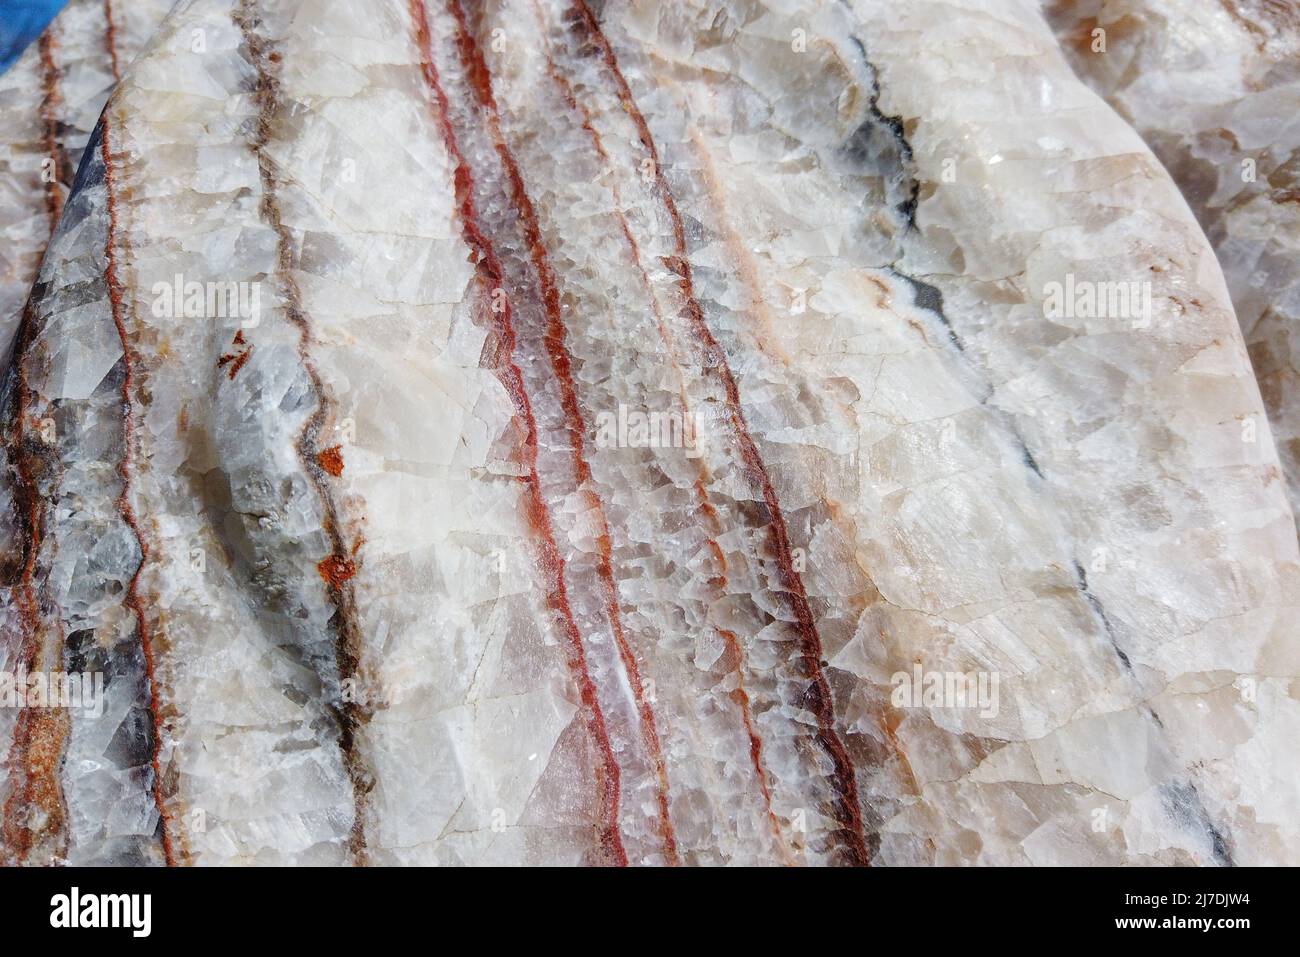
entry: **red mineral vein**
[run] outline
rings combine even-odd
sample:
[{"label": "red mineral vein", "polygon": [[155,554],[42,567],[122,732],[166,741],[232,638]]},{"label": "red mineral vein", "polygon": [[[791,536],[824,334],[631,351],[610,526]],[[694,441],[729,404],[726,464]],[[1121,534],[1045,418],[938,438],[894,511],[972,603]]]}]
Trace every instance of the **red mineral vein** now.
[{"label": "red mineral vein", "polygon": [[762,755],[762,740],[754,723],[750,700],[741,676],[743,672],[739,663],[744,660],[744,652],[736,634],[729,630],[717,629],[727,646],[730,655],[737,660],[736,670],[738,685],[733,695],[740,710],[744,727],[750,742],[750,757],[764,802],[768,819],[776,843],[787,863],[794,863],[788,847],[782,837],[780,826],[772,807],[771,792],[766,769]]},{"label": "red mineral vein", "polygon": [[[621,191],[616,181],[611,183],[616,215],[630,255],[652,309],[658,331],[667,353],[678,383],[678,398],[686,423],[693,420],[675,340],[666,324],[624,209]],[[741,684],[736,697],[751,745],[751,755],[766,810],[776,843],[789,860],[788,851],[772,807],[770,790],[762,757],[762,740],[753,724],[748,695],[742,686],[746,655],[734,632],[720,632],[734,651],[738,680]],[[569,108],[579,116],[581,124],[601,162],[608,168],[613,164],[601,138],[594,125],[590,111],[575,95],[571,84],[557,66],[549,40],[545,34],[545,16],[538,0],[532,2],[542,29],[548,75],[556,85]],[[710,476],[702,458],[696,457],[699,479],[693,484],[699,507],[717,531],[718,514],[710,499],[706,483]],[[727,584],[727,561],[714,536],[709,536],[706,542],[719,569],[718,589],[725,594]]]},{"label": "red mineral vein", "polygon": [[105,42],[110,61],[111,70],[115,81],[121,81],[121,74],[116,41],[116,28],[112,0],[103,0],[103,12],[106,26],[105,33]]},{"label": "red mineral vein", "polygon": [[570,435],[577,485],[587,487],[586,497],[598,524],[599,574],[605,594],[606,607],[618,651],[634,697],[641,722],[643,737],[658,780],[657,799],[665,856],[670,864],[679,864],[674,831],[669,811],[669,782],[653,709],[645,691],[639,665],[624,631],[616,584],[613,576],[610,532],[603,504],[592,485],[592,476],[585,452],[586,426],[577,396],[558,286],[541,233],[539,222],[516,161],[501,131],[498,107],[494,96],[490,71],[469,28],[460,0],[448,0],[447,5],[457,22],[457,49],[486,119],[497,152],[507,176],[538,281],[547,317],[545,346],[560,388],[561,402]]},{"label": "red mineral vein", "polygon": [[[524,479],[527,511],[538,537],[539,563],[547,582],[548,605],[560,622],[569,648],[569,660],[579,691],[588,730],[599,756],[598,786],[602,795],[601,845],[612,861],[623,866],[629,863],[619,830],[620,769],[614,756],[596,689],[588,668],[585,649],[568,598],[563,559],[556,544],[552,519],[541,492],[537,466],[537,427],[520,368],[514,359],[516,335],[513,325],[512,308],[507,298],[495,315],[496,372],[508,392],[525,429],[524,454],[527,473]],[[473,196],[473,173],[458,144],[450,116],[450,106],[434,61],[425,0],[409,0],[409,8],[425,81],[433,96],[431,108],[455,167],[454,178],[462,231],[477,260],[477,277],[484,289],[502,289],[505,275],[493,245],[481,227]]]},{"label": "red mineral vein", "polygon": [[[61,832],[66,825],[66,806],[59,777],[71,718],[64,709],[33,710],[25,707],[18,716],[8,762],[15,781],[3,811],[4,842],[20,864],[26,859],[36,835],[33,830],[18,823],[16,817],[38,807],[45,818],[44,832]],[[46,498],[38,490],[32,468],[33,458],[41,455],[28,428],[31,391],[27,381],[26,361],[33,334],[31,312],[24,314],[15,351],[16,373],[14,427],[17,434],[13,449],[23,535],[24,562],[17,602],[24,638],[20,659],[29,673],[43,667],[41,608],[34,583],[37,559],[42,548]],[[57,227],[63,207],[61,184],[65,177],[65,158],[59,138],[57,112],[61,97],[58,84],[62,74],[54,59],[55,47],[52,25],[37,40],[42,78],[41,113],[44,149],[51,168],[43,175],[46,211],[51,236]],[[116,77],[116,54],[113,44],[111,0],[105,0],[108,49]],[[63,648],[62,624],[56,619],[58,635],[54,647]]]},{"label": "red mineral vein", "polygon": [[123,484],[117,503],[119,514],[132,532],[141,553],[140,561],[129,582],[124,603],[133,612],[136,619],[148,686],[153,738],[151,760],[153,775],[153,798],[160,816],[162,846],[167,866],[177,863],[160,759],[163,731],[161,716],[162,706],[152,636],[144,605],[138,590],[139,580],[149,556],[149,548],[131,502],[132,467],[136,445],[133,392],[136,358],[126,327],[124,313],[124,288],[118,273],[117,249],[119,238],[125,250],[127,237],[119,234],[117,199],[111,145],[111,126],[107,109],[101,119],[101,154],[103,162],[109,219],[107,236],[105,276],[108,288],[112,316],[123,352],[124,375],[121,387],[124,448],[118,470]]},{"label": "red mineral vein", "polygon": [[[302,304],[301,292],[293,274],[294,258],[292,237],[281,216],[276,165],[266,148],[281,105],[279,80],[271,66],[280,62],[280,54],[255,29],[260,21],[250,0],[241,0],[232,17],[239,28],[256,75],[254,94],[260,112],[251,147],[258,163],[262,190],[261,214],[277,237],[276,275],[284,289],[286,315],[299,331],[298,353],[318,406],[304,424],[295,448],[324,512],[322,528],[331,545],[331,553],[316,564],[336,613],[332,621],[336,630],[335,653],[339,682],[345,686],[357,677],[362,643],[360,623],[351,581],[358,567],[351,557],[359,551],[360,541],[349,547],[341,531],[338,510],[326,474],[316,459],[321,434],[331,411],[331,400],[311,354],[312,328]],[[366,862],[365,824],[370,783],[355,739],[365,715],[360,701],[344,700],[339,707],[339,747],[353,793],[354,817],[349,836],[349,850],[358,865]],[[236,343],[242,341],[242,331],[236,333]]]},{"label": "red mineral vein", "polygon": [[[3,809],[2,840],[18,864],[25,861],[38,834],[29,825],[34,809],[44,818],[43,832],[60,834],[65,842],[66,808],[59,775],[70,718],[64,709],[38,710],[24,707],[18,715],[7,763],[11,771],[11,791]],[[27,379],[26,358],[34,336],[30,305],[23,315],[15,351],[16,381],[13,425],[16,433],[11,442],[23,543],[23,570],[16,600],[23,638],[18,659],[29,673],[43,667],[42,617],[35,581],[36,566],[43,540],[45,500],[38,487],[34,471],[34,458],[40,455],[28,427],[31,392]],[[57,107],[61,99],[58,85],[61,73],[54,58],[53,28],[48,28],[38,39],[42,87],[41,113],[43,144],[51,169],[43,175],[46,214],[52,236],[62,213],[63,152],[58,137]],[[62,627],[55,647],[62,648]]]},{"label": "red mineral vein", "polygon": [[58,85],[61,73],[54,59],[54,42],[51,27],[42,33],[38,41],[38,48],[42,70],[42,81],[43,95],[40,109],[43,129],[43,143],[47,158],[51,165],[48,173],[43,173],[46,211],[52,236],[61,215],[63,200],[60,186],[65,175],[63,151],[58,136],[57,108],[61,98]]},{"label": "red mineral vein", "polygon": [[804,701],[818,722],[818,741],[833,762],[840,832],[850,864],[866,865],[869,861],[854,769],[846,749],[835,728],[834,706],[829,684],[821,667],[822,645],[803,582],[793,563],[788,533],[781,506],[760,453],[750,433],[726,354],[711,332],[695,294],[683,222],[664,175],[648,124],[637,106],[610,43],[584,0],[574,0],[574,11],[601,55],[617,88],[620,102],[636,127],[651,160],[658,193],[672,224],[676,254],[664,262],[679,278],[686,303],[685,312],[700,349],[704,371],[720,379],[725,389],[729,422],[739,444],[747,474],[761,492],[770,518],[772,541],[782,585],[788,590],[802,645],[801,662],[809,682]]},{"label": "red mineral vein", "polygon": [[66,824],[67,812],[60,777],[69,725],[67,709],[59,707],[24,707],[19,713],[9,760],[12,766],[11,778],[16,786],[5,805],[4,843],[16,864],[25,863],[39,834],[52,835],[57,843],[56,859],[67,852]]},{"label": "red mineral vein", "polygon": [[[0,837],[12,863],[24,864],[39,832],[31,826],[34,813],[45,821],[40,831],[57,834],[61,847],[66,847],[66,807],[59,774],[70,719],[65,709],[37,710],[25,707],[19,712],[7,764],[10,770],[11,790],[4,806]],[[41,606],[35,582],[37,564],[43,541],[46,498],[39,489],[36,474],[43,450],[28,429],[32,392],[28,383],[27,364],[34,336],[32,308],[30,302],[23,315],[15,347],[13,407],[11,417],[13,432],[8,440],[15,478],[15,514],[21,526],[23,565],[16,596],[22,639],[17,659],[28,674],[44,667]],[[63,636],[60,622],[55,648],[62,649]]]}]

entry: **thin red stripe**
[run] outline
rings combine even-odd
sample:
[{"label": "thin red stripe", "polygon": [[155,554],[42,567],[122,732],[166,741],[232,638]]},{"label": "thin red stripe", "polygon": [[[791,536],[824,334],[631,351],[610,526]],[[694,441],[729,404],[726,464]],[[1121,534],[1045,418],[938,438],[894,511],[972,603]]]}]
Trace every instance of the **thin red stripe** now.
[{"label": "thin red stripe", "polygon": [[[23,708],[18,715],[8,758],[12,789],[3,809],[3,838],[18,863],[25,861],[35,838],[32,829],[17,822],[19,813],[29,812],[33,801],[43,805],[49,819],[45,829],[61,828],[66,817],[57,764],[47,752],[52,743],[59,755],[66,736],[67,714],[60,712],[61,720],[52,725],[53,714]],[[41,613],[34,580],[37,561],[42,545],[46,508],[32,469],[32,440],[27,430],[31,392],[27,379],[25,358],[33,335],[30,303],[24,312],[15,349],[16,370],[13,455],[25,558],[16,602],[22,634],[19,658],[29,672],[37,668],[41,647]],[[50,235],[55,232],[62,210],[62,153],[58,139],[57,106],[60,100],[60,71],[54,59],[53,26],[40,35],[37,45],[41,71],[42,95],[40,110],[44,151],[51,164],[50,179],[44,179],[44,199]],[[43,754],[33,761],[33,747]]]},{"label": "thin red stripe", "polygon": [[101,154],[104,167],[109,221],[107,238],[105,275],[109,293],[112,316],[123,352],[124,374],[121,389],[124,430],[124,453],[118,469],[124,483],[117,504],[119,513],[132,532],[141,553],[140,562],[128,585],[125,603],[133,612],[136,618],[148,684],[153,735],[151,762],[154,777],[152,790],[154,801],[160,815],[164,856],[167,865],[175,866],[176,858],[171,831],[171,823],[164,794],[160,755],[163,731],[161,717],[161,700],[151,633],[138,588],[139,579],[149,555],[149,548],[130,501],[131,471],[135,447],[134,415],[132,397],[135,361],[124,319],[123,286],[118,275],[116,252],[118,233],[117,199],[114,190],[115,174],[111,154],[111,125],[106,111],[101,121]]},{"label": "thin red stripe", "polygon": [[727,398],[728,416],[750,479],[760,489],[771,520],[773,543],[782,584],[788,590],[802,645],[801,661],[808,673],[809,687],[805,693],[806,703],[819,722],[818,740],[834,764],[841,830],[852,864],[867,864],[869,860],[853,765],[835,727],[834,708],[830,688],[821,667],[822,645],[801,577],[794,567],[785,520],[767,469],[747,426],[736,383],[725,354],[709,328],[695,294],[683,222],[665,178],[648,124],[637,106],[611,46],[584,0],[574,0],[574,8],[598,49],[618,89],[620,101],[636,127],[653,163],[659,195],[671,222],[677,255],[665,263],[679,278],[686,301],[686,313],[702,352],[702,369],[721,378]]},{"label": "thin red stripe", "polygon": [[61,98],[58,86],[60,71],[54,60],[54,43],[51,28],[42,33],[38,41],[38,49],[42,72],[42,100],[40,109],[43,129],[43,144],[47,157],[51,163],[51,176],[45,182],[45,202],[50,234],[53,235],[62,212],[63,201],[60,185],[64,177],[63,155],[58,136],[57,106]]},{"label": "thin red stripe", "polygon": [[[539,282],[548,319],[545,345],[561,391],[561,402],[571,438],[577,485],[590,484],[592,475],[585,453],[586,426],[578,401],[557,283],[548,259],[538,220],[514,157],[500,129],[499,112],[492,90],[491,73],[469,29],[460,0],[448,0],[448,6],[457,22],[457,49],[485,113],[496,149],[506,171]],[[657,798],[661,834],[668,863],[679,864],[674,831],[669,811],[669,784],[653,709],[646,696],[638,662],[624,631],[612,569],[610,532],[603,504],[593,488],[585,494],[599,525],[599,555],[598,572],[605,594],[606,606],[618,651],[631,687],[641,721],[643,737],[658,779]]]},{"label": "thin red stripe", "polygon": [[[294,448],[323,509],[322,530],[330,542],[331,553],[316,564],[336,613],[332,623],[335,630],[334,652],[339,681],[343,685],[355,679],[361,654],[362,635],[351,580],[357,572],[355,557],[361,543],[346,543],[328,477],[317,459],[320,435],[327,419],[331,401],[311,354],[312,330],[293,271],[293,247],[290,233],[283,223],[274,164],[265,149],[280,108],[278,77],[273,74],[271,64],[279,63],[279,53],[267,49],[269,43],[256,32],[257,17],[251,0],[242,0],[232,16],[243,36],[257,77],[255,97],[259,109],[258,122],[250,147],[257,161],[262,188],[261,215],[277,236],[275,275],[283,285],[286,315],[299,331],[297,352],[318,405],[303,425]],[[360,701],[345,700],[336,708],[339,716],[339,749],[353,795],[354,816],[347,847],[357,865],[366,864],[366,823],[372,774],[365,768],[356,742],[357,730],[368,716]],[[233,380],[241,362],[237,359],[229,374]],[[243,360],[250,354],[254,344],[246,343]]]},{"label": "thin red stripe", "polygon": [[[551,515],[543,499],[537,469],[537,427],[521,372],[514,359],[516,336],[513,326],[512,308],[507,298],[493,315],[497,343],[496,372],[506,389],[525,428],[524,450],[527,473],[524,479],[527,512],[538,536],[541,567],[548,584],[548,606],[560,619],[569,646],[570,662],[579,690],[589,732],[599,751],[603,817],[600,844],[617,865],[629,863],[619,830],[620,775],[595,687],[588,669],[585,650],[569,602],[564,575],[564,562],[556,545]],[[431,107],[447,148],[456,165],[454,177],[461,225],[466,242],[476,254],[479,280],[490,290],[503,287],[503,271],[493,245],[481,228],[473,197],[473,174],[460,148],[451,122],[449,104],[433,59],[431,39],[424,0],[408,0],[424,78],[434,97]]]},{"label": "thin red stripe", "polygon": [[105,38],[106,49],[110,59],[110,65],[114,80],[120,82],[121,74],[116,41],[116,27],[113,12],[112,0],[103,0],[103,11],[106,25]]},{"label": "thin red stripe", "polygon": [[[66,807],[58,772],[69,719],[66,710],[49,711],[24,708],[19,712],[8,759],[12,787],[3,809],[3,843],[13,855],[14,863],[25,863],[35,838],[34,830],[18,820],[20,813],[29,813],[34,803],[42,807],[47,817],[44,830],[62,830],[66,821]],[[31,392],[28,384],[26,362],[33,335],[30,303],[23,317],[15,349],[15,407],[12,420],[16,435],[9,442],[16,475],[16,514],[22,523],[23,567],[16,598],[22,637],[18,659],[30,674],[40,666],[42,620],[35,582],[36,564],[43,544],[46,501],[37,484],[32,458],[40,454],[27,430]],[[62,648],[63,638],[61,624],[57,647]],[[38,756],[33,760],[34,745]]]},{"label": "thin red stripe", "polygon": [[[762,755],[763,742],[754,724],[750,700],[742,679],[738,678],[738,686],[733,694],[742,716],[743,724],[750,742],[750,756],[763,799],[770,826],[778,847],[788,863],[792,863],[788,848],[783,839],[778,821],[773,810],[769,781]],[[718,629],[731,654],[740,661],[744,661],[744,653],[736,633],[723,629]]]},{"label": "thin red stripe", "polygon": [[[737,659],[737,673],[740,686],[735,694],[745,729],[750,741],[750,752],[765,807],[777,845],[788,856],[788,852],[772,807],[771,796],[762,755],[762,740],[753,723],[749,699],[742,682],[746,655],[736,635],[729,631],[719,631]],[[642,261],[640,250],[623,209],[621,191],[616,182],[611,184],[616,214],[632,260],[651,305],[659,333],[679,382],[678,396],[686,421],[690,421],[691,411],[673,337],[667,326]],[[596,153],[608,168],[612,163],[601,137],[593,125],[591,113],[576,97],[571,84],[558,68],[553,56],[550,43],[544,39],[548,74],[555,83],[569,108],[578,115]],[[700,509],[713,525],[718,525],[717,512],[710,500],[705,481],[709,477],[703,459],[696,458],[699,479],[693,484]],[[727,580],[725,555],[713,536],[709,536],[706,543],[714,555],[719,567],[719,589],[725,594]],[[540,3],[532,1],[544,29],[544,16]]]}]

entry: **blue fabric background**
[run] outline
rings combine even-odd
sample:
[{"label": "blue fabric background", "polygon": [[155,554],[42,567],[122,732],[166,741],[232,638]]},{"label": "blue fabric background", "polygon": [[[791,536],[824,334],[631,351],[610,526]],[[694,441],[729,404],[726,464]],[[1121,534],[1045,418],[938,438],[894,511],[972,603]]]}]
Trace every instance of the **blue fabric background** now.
[{"label": "blue fabric background", "polygon": [[0,72],[7,70],[29,44],[34,41],[64,5],[67,0],[0,0]]}]

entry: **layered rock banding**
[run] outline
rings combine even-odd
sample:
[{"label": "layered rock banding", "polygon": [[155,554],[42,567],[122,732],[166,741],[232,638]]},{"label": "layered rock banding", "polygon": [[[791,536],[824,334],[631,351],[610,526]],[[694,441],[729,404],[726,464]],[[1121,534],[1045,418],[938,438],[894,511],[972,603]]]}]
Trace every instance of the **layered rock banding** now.
[{"label": "layered rock banding", "polygon": [[[297,864],[1218,864],[1296,861],[1296,533],[1263,405],[1215,254],[1169,175],[1134,131],[1074,76],[1039,9],[1029,2],[745,3],[181,0],[155,30],[106,103],[65,200],[24,307],[5,383],[3,659],[8,670],[103,674],[103,707],[5,711],[2,852],[9,863]],[[1044,308],[1049,287],[1136,282],[1150,296],[1134,316]],[[982,675],[981,705],[898,691],[912,676]]]},{"label": "layered rock banding", "polygon": [[57,224],[87,141],[112,88],[164,17],[171,4],[165,0],[144,0],[115,6],[112,0],[74,0],[12,67],[0,75],[0,168],[5,186],[0,205],[4,241],[0,253],[0,343],[8,351],[46,243]]}]

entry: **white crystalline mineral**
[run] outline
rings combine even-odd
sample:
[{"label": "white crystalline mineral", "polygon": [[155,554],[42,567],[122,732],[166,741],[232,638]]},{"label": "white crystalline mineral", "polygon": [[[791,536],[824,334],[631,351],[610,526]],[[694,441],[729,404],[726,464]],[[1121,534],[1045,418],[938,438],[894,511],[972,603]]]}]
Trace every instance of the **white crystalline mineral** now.
[{"label": "white crystalline mineral", "polygon": [[[1165,143],[1130,109],[1137,132],[1072,73],[1051,26],[1031,0],[798,2],[491,0],[182,0],[144,39],[90,135],[75,183],[39,184],[51,98],[39,94],[47,38],[4,77],[2,149],[31,180],[5,200],[15,245],[0,303],[18,330],[4,385],[0,666],[7,672],[103,674],[101,706],[0,710],[0,853],[9,864],[1300,864],[1298,535],[1239,317],[1260,359],[1279,356],[1292,315],[1283,287],[1243,307],[1233,244],[1190,212]],[[1252,237],[1280,277],[1296,230],[1274,188],[1225,197],[1228,235]],[[1259,138],[1276,103],[1254,101],[1237,109]],[[1287,389],[1264,385],[1275,427],[1284,430]],[[1179,134],[1201,142],[1210,128],[1194,110]]]},{"label": "white crystalline mineral", "polygon": [[142,49],[171,6],[170,0],[117,0],[73,0],[45,32],[0,79],[0,351],[8,352],[21,312],[28,297],[43,250],[60,216],[88,138],[111,90],[138,52]]},{"label": "white crystalline mineral", "polygon": [[[1294,507],[1300,500],[1300,253],[1300,6],[1257,0],[1207,4],[1177,0],[1050,3],[1048,13],[1077,72],[1135,126],[1176,180],[1217,252],[1263,396]],[[1105,50],[1092,48],[1110,31]]]}]

